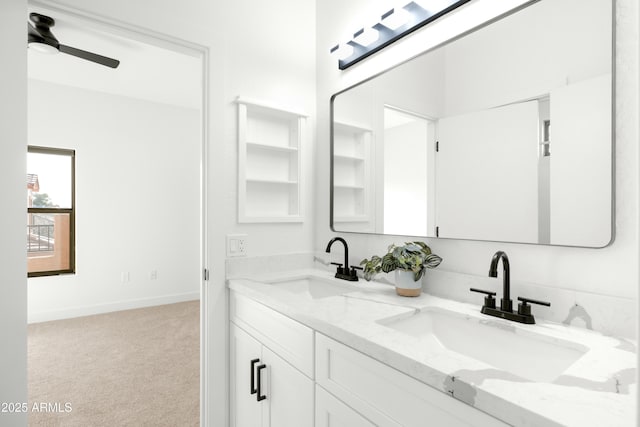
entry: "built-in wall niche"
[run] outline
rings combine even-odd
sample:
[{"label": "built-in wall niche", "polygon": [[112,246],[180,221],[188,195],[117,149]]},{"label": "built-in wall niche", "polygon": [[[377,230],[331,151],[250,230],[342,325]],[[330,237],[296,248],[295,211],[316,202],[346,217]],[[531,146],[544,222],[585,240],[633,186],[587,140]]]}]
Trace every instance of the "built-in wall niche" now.
[{"label": "built-in wall niche", "polygon": [[302,222],[301,199],[301,153],[304,145],[305,125],[307,116],[303,113],[269,103],[238,96],[236,100],[238,107],[239,172],[238,185],[238,221],[242,223],[271,222]]},{"label": "built-in wall niche", "polygon": [[370,172],[372,155],[372,131],[366,127],[350,123],[335,121],[333,125],[334,136],[333,155],[333,187],[334,191],[333,208],[334,215],[333,222],[338,223],[364,223],[359,226],[370,223],[372,177]]}]

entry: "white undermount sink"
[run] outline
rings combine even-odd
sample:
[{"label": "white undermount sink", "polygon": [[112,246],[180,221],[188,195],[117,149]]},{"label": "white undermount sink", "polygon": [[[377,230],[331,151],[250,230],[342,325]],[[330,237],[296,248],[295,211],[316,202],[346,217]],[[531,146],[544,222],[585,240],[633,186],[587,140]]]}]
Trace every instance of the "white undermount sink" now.
[{"label": "white undermount sink", "polygon": [[539,382],[551,382],[559,376],[586,352],[587,348],[572,342],[561,340],[526,330],[530,325],[521,325],[498,319],[468,316],[464,314],[438,308],[427,308],[412,315],[382,319],[377,323],[417,338],[416,345],[432,350],[442,349],[455,352],[483,362],[499,370],[508,372],[524,379]]},{"label": "white undermount sink", "polygon": [[286,291],[304,296],[311,299],[318,299],[340,295],[357,290],[354,286],[349,285],[345,280],[345,284],[338,283],[337,279],[326,278],[310,275],[302,277],[273,280],[264,280],[263,282],[277,287]]}]

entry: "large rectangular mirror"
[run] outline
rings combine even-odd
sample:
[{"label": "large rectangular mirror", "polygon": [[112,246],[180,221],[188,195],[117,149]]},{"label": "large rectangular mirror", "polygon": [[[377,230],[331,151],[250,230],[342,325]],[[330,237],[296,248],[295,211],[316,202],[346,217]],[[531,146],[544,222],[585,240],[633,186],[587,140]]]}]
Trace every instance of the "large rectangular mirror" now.
[{"label": "large rectangular mirror", "polygon": [[331,227],[336,231],[590,247],[604,247],[613,240],[613,139],[612,134],[613,0],[540,0],[504,17],[332,96]]}]

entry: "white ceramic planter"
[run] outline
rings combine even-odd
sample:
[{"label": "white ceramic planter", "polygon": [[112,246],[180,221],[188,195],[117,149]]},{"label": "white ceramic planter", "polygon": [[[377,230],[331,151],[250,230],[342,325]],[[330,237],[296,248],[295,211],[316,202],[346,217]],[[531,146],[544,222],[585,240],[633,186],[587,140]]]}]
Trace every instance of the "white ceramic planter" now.
[{"label": "white ceramic planter", "polygon": [[409,296],[411,297],[420,295],[422,290],[422,280],[418,281],[414,281],[414,273],[411,271],[395,270],[395,275],[396,293],[401,296]]}]

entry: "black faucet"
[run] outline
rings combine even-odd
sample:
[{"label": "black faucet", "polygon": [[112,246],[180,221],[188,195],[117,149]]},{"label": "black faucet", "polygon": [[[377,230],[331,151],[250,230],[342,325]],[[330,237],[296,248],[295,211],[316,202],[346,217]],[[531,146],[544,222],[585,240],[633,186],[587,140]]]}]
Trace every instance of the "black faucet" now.
[{"label": "black faucet", "polygon": [[360,267],[352,266],[350,271],[349,267],[348,246],[346,241],[340,237],[335,237],[329,241],[325,251],[330,254],[330,249],[334,242],[338,241],[342,243],[344,247],[344,264],[336,263],[330,263],[337,266],[337,270],[335,276],[337,278],[350,281],[358,281],[358,277],[356,273],[356,269],[363,269]]},{"label": "black faucet", "polygon": [[503,296],[501,300],[500,307],[501,310],[507,312],[512,312],[512,301],[510,298],[510,273],[509,260],[505,252],[499,251],[494,254],[492,258],[488,275],[494,278],[498,276],[497,270],[498,262],[502,259],[503,267]]},{"label": "black faucet", "polygon": [[510,297],[510,270],[509,261],[506,253],[502,251],[498,251],[493,255],[490,266],[489,273],[489,277],[497,277],[497,267],[500,260],[502,260],[503,266],[503,296],[501,300],[500,309],[496,309],[495,300],[496,292],[488,291],[475,288],[470,288],[471,291],[486,294],[485,303],[480,311],[485,314],[527,324],[535,324],[535,319],[531,312],[531,308],[528,303],[550,306],[549,302],[540,301],[521,297],[517,299],[522,302],[518,306],[518,312],[514,313],[512,307],[512,301]]}]

